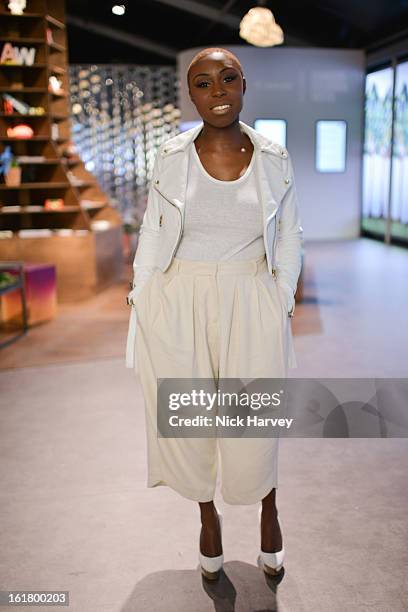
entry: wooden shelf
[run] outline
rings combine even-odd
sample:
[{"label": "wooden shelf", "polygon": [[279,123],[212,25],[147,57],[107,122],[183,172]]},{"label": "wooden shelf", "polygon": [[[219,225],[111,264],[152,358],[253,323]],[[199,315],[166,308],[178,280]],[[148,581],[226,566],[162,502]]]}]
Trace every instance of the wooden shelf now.
[{"label": "wooden shelf", "polygon": [[70,182],[71,186],[78,189],[85,188],[96,185],[96,181],[84,181],[86,180],[79,182]]},{"label": "wooden shelf", "polygon": [[58,44],[60,43],[53,42],[52,43],[48,43],[48,45],[51,49],[62,52],[65,52],[66,50],[65,46]]},{"label": "wooden shelf", "polygon": [[30,44],[46,44],[46,39],[44,38],[32,37],[27,37],[5,36],[0,36],[0,42],[12,42]]},{"label": "wooden shelf", "polygon": [[15,215],[31,213],[47,214],[51,213],[55,214],[60,213],[58,214],[77,212],[81,210],[81,206],[66,206],[62,209],[56,210],[46,209],[42,206],[29,205],[27,206],[19,206],[5,205],[2,207],[0,207],[0,213],[3,214],[17,214]]},{"label": "wooden shelf", "polygon": [[26,19],[35,18],[33,19],[44,18],[44,15],[40,13],[36,13],[24,12],[23,14],[19,15],[15,15],[11,13],[7,12],[0,12],[0,18],[6,17],[14,19],[22,19],[20,18]]},{"label": "wooden shelf", "polygon": [[108,205],[108,203],[107,201],[102,203],[97,203],[90,205],[85,205],[81,204],[81,208],[84,210],[94,210],[101,209]]},{"label": "wooden shelf", "polygon": [[30,183],[22,183],[17,186],[9,186],[4,184],[0,184],[0,190],[15,190],[19,189],[23,190],[40,189],[58,189],[70,187],[72,185],[68,182],[32,182]]},{"label": "wooden shelf", "polygon": [[81,159],[72,159],[62,158],[63,163],[68,166],[74,166],[83,163]]},{"label": "wooden shelf", "polygon": [[[46,112],[41,115],[25,115],[10,107],[11,115],[0,111],[0,149],[9,144],[13,154],[20,160],[23,183],[15,187],[0,183],[0,229],[5,232],[0,241],[0,260],[42,261],[56,265],[58,281],[58,301],[77,301],[91,297],[121,276],[123,263],[123,241],[122,218],[109,201],[80,158],[65,158],[70,140],[69,85],[69,70],[67,62],[67,37],[65,21],[65,0],[30,0],[27,11],[20,16],[10,15],[5,8],[9,0],[0,2],[0,49],[6,41],[17,47],[34,47],[36,52],[34,65],[0,64],[0,93],[8,93],[33,106],[42,106]],[[7,129],[18,123],[26,123],[34,129],[35,137],[21,139],[7,136]],[[45,200],[62,197],[65,207],[56,210],[44,208]],[[53,92],[48,83],[51,75],[62,81],[60,91]],[[59,138],[52,139],[54,122],[58,124]],[[70,168],[75,175],[74,182],[70,182]],[[48,42],[50,30],[52,34],[52,42]]]},{"label": "wooden shelf", "polygon": [[49,71],[55,74],[63,75],[66,74],[66,70],[63,68],[58,66],[52,65],[49,67]]},{"label": "wooden shelf", "polygon": [[30,119],[32,118],[37,119],[45,118],[49,116],[47,112],[41,115],[28,114],[24,114],[13,112],[15,113],[0,113],[0,118],[4,118],[5,119],[9,118],[14,119]]},{"label": "wooden shelf", "polygon": [[0,93],[45,93],[49,90],[48,89],[47,87],[24,87],[18,88],[14,87],[5,87],[1,86],[0,89]]},{"label": "wooden shelf", "polygon": [[47,136],[33,136],[30,138],[17,138],[1,137],[0,135],[0,142],[8,142],[12,143],[23,142],[28,142],[33,141],[35,142],[48,141],[51,139]]},{"label": "wooden shelf", "polygon": [[51,95],[57,98],[65,98],[67,97],[67,93],[64,91],[60,92],[62,93],[55,92],[51,90],[48,90]]},{"label": "wooden shelf", "polygon": [[0,65],[1,68],[14,69],[43,69],[47,67],[47,64],[40,63],[36,64],[29,65],[25,64],[17,64],[5,63]]},{"label": "wooden shelf", "polygon": [[54,17],[53,17],[50,15],[46,15],[45,18],[48,23],[60,29],[65,29],[65,24],[59,20]]},{"label": "wooden shelf", "polygon": [[19,165],[57,165],[61,162],[60,161],[59,159],[45,159],[47,160],[39,161],[18,161]]},{"label": "wooden shelf", "polygon": [[53,120],[58,121],[70,119],[67,114],[59,113],[45,113],[41,115],[28,114],[14,113],[0,113],[0,118],[5,119],[20,119],[24,120],[29,119],[39,119],[51,117]]}]

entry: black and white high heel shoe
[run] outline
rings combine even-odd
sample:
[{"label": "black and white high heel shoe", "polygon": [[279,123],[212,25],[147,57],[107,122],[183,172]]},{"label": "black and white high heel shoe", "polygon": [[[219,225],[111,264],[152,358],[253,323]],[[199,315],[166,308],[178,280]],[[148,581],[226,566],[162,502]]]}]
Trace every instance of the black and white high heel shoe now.
[{"label": "black and white high heel shoe", "polygon": [[[204,577],[210,580],[215,580],[219,577],[220,573],[223,563],[224,558],[223,554],[213,557],[206,556],[202,554],[199,548],[199,560],[201,568],[201,571]],[[222,514],[216,509],[219,521],[221,537],[222,537],[222,520],[223,522]]]},{"label": "black and white high heel shoe", "polygon": [[[285,550],[282,544],[282,550],[275,552],[264,552],[260,546],[260,553],[259,558],[261,562],[262,568],[264,572],[272,576],[280,575],[282,569],[285,555]],[[259,523],[260,527],[261,537],[262,538],[261,524],[262,514],[262,505],[259,509]],[[278,518],[279,525],[280,525],[279,516]]]}]

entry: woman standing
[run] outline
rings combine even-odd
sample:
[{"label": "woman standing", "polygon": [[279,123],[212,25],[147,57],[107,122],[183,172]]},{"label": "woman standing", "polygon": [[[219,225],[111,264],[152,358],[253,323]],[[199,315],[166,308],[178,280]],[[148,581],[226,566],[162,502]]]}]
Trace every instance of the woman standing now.
[{"label": "woman standing", "polygon": [[145,403],[148,456],[148,488],[166,484],[183,496],[200,503],[201,528],[199,557],[203,575],[211,579],[217,578],[223,562],[220,515],[213,502],[220,452],[223,501],[232,504],[254,504],[262,501],[260,558],[265,571],[273,575],[282,569],[284,550],[276,506],[278,438],[161,438],[157,436],[157,378],[278,378],[286,376],[288,367],[296,367],[290,322],[295,306],[294,296],[301,267],[301,229],[291,161],[286,149],[273,143],[239,120],[246,84],[241,64],[234,54],[222,48],[208,48],[198,53],[190,64],[187,76],[190,97],[203,121],[199,126],[174,137],[159,147],[134,264],[134,279],[128,302],[132,305],[127,347],[127,367],[133,367],[136,355]]}]

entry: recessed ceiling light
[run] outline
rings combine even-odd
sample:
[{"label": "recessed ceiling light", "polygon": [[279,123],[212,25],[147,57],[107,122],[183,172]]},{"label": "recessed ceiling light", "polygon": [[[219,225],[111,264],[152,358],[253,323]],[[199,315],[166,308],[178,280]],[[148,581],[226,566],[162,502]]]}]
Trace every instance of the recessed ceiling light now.
[{"label": "recessed ceiling light", "polygon": [[123,5],[116,5],[112,6],[112,12],[113,14],[121,16],[124,15],[125,11],[125,5],[121,4]]}]

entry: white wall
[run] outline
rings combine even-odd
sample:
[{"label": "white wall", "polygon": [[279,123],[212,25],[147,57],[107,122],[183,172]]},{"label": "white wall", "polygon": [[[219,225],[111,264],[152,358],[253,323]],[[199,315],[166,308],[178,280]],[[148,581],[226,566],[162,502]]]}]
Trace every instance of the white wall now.
[{"label": "white wall", "polygon": [[[353,238],[359,235],[360,216],[362,148],[364,103],[365,61],[364,51],[323,48],[288,47],[263,49],[248,46],[233,45],[223,47],[232,51],[242,63],[247,83],[243,109],[239,119],[252,126],[255,118],[279,118],[287,120],[287,148],[292,156],[305,240]],[[320,173],[315,170],[315,121],[319,119],[343,119],[347,121],[347,153],[345,173]],[[198,47],[178,53],[178,67],[180,83],[180,94],[179,103],[182,121],[196,120],[200,118],[188,95],[186,76],[188,64],[197,51],[204,47]]]}]

